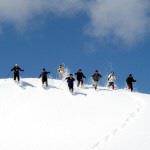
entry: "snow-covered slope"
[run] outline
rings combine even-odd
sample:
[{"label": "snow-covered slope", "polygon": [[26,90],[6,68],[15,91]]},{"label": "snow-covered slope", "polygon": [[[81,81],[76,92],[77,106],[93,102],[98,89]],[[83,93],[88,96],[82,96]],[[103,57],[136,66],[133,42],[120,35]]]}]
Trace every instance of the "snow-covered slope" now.
[{"label": "snow-covered slope", "polygon": [[67,85],[62,81],[50,79],[49,82],[50,87],[46,89],[43,88],[39,79],[31,79],[23,79],[19,85],[15,83],[12,79],[1,79],[0,82],[0,150],[149,150],[150,148],[150,95],[129,92],[124,90],[117,90],[113,91],[102,87],[96,92],[90,85],[86,85],[84,89],[75,88],[75,93],[72,95],[69,91],[68,93]]}]

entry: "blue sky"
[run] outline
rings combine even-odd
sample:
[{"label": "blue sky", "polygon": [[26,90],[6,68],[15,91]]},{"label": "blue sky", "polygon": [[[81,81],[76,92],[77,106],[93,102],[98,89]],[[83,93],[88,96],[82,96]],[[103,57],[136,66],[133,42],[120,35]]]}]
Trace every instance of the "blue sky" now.
[{"label": "blue sky", "polygon": [[[55,8],[61,12],[58,13],[51,11],[45,14],[34,11],[39,15],[31,16],[23,16],[23,20],[17,18],[17,15],[14,20],[15,14],[9,15],[4,15],[3,18],[8,18],[2,21],[1,25],[0,44],[0,49],[1,53],[0,58],[0,78],[11,77],[10,69],[15,63],[19,64],[26,71],[20,75],[23,77],[38,77],[42,67],[48,68],[54,78],[57,77],[56,73],[56,69],[59,64],[64,63],[69,68],[72,73],[76,72],[78,68],[82,68],[87,78],[86,82],[90,82],[90,77],[94,70],[97,69],[101,71],[103,78],[100,84],[105,85],[107,74],[111,71],[115,71],[117,78],[117,84],[120,88],[124,88],[125,84],[125,79],[130,72],[137,78],[136,89],[143,92],[150,93],[149,82],[150,71],[149,67],[150,63],[149,59],[150,55],[150,35],[147,27],[149,26],[148,17],[143,18],[143,15],[137,14],[131,14],[134,15],[125,21],[129,21],[126,26],[117,20],[123,16],[114,17],[113,23],[108,22],[102,23],[108,17],[109,21],[109,13],[104,11],[104,16],[97,15],[99,9],[97,7],[96,13],[92,7],[91,10],[92,15],[88,15],[88,13],[77,9],[73,11],[68,10],[68,7],[74,8],[74,5],[77,7],[80,0],[77,0],[77,3],[70,6],[68,4],[66,10],[60,11],[60,8]],[[111,15],[113,11],[111,7],[106,7],[111,10]],[[141,21],[147,23],[144,27]],[[133,17],[139,19],[135,20],[132,20]],[[95,16],[99,18],[94,21]],[[137,32],[133,27],[137,28]],[[141,14],[144,12],[140,11]]]}]

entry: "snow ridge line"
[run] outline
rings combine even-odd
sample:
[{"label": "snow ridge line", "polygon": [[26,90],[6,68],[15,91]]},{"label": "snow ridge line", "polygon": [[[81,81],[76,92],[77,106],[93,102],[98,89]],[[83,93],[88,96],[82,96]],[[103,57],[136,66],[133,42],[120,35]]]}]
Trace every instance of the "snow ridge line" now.
[{"label": "snow ridge line", "polygon": [[[143,108],[143,103],[141,101],[142,99],[138,97],[137,99],[137,96],[129,95],[131,98],[132,99],[135,101],[136,105],[135,109],[131,112],[129,112],[127,116],[123,122],[122,122],[120,126],[115,128],[109,133],[108,133],[101,139],[90,147],[88,150],[104,150],[105,147],[108,142],[110,142],[110,140],[111,140],[126,127],[127,127],[132,120],[139,115],[140,111],[141,112]],[[136,98],[133,98],[134,97]]]}]

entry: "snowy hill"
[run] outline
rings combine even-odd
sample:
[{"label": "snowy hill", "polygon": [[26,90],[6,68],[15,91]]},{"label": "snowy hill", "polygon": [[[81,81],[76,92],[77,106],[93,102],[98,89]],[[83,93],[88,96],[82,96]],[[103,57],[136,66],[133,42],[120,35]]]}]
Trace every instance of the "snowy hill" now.
[{"label": "snowy hill", "polygon": [[41,88],[41,81],[38,79],[29,78],[31,79],[22,79],[21,83],[17,84],[11,79],[1,79],[0,82],[0,150],[150,150],[150,116],[149,118],[150,111],[150,95],[129,92],[124,90],[117,90],[113,91],[102,87],[96,92],[90,85],[86,85],[84,89],[79,89],[75,87],[75,93],[72,95],[68,90],[65,82],[57,80],[49,79],[49,83],[50,87],[47,89]]}]

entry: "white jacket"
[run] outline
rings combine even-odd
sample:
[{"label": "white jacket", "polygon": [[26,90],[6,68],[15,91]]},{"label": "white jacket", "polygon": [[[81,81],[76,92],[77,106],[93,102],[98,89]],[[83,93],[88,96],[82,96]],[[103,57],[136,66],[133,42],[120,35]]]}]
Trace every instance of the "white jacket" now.
[{"label": "white jacket", "polygon": [[64,74],[65,72],[65,71],[64,67],[60,67],[57,69],[60,74]]},{"label": "white jacket", "polygon": [[108,82],[115,82],[116,80],[116,79],[115,75],[111,74],[109,74],[108,77]]}]

